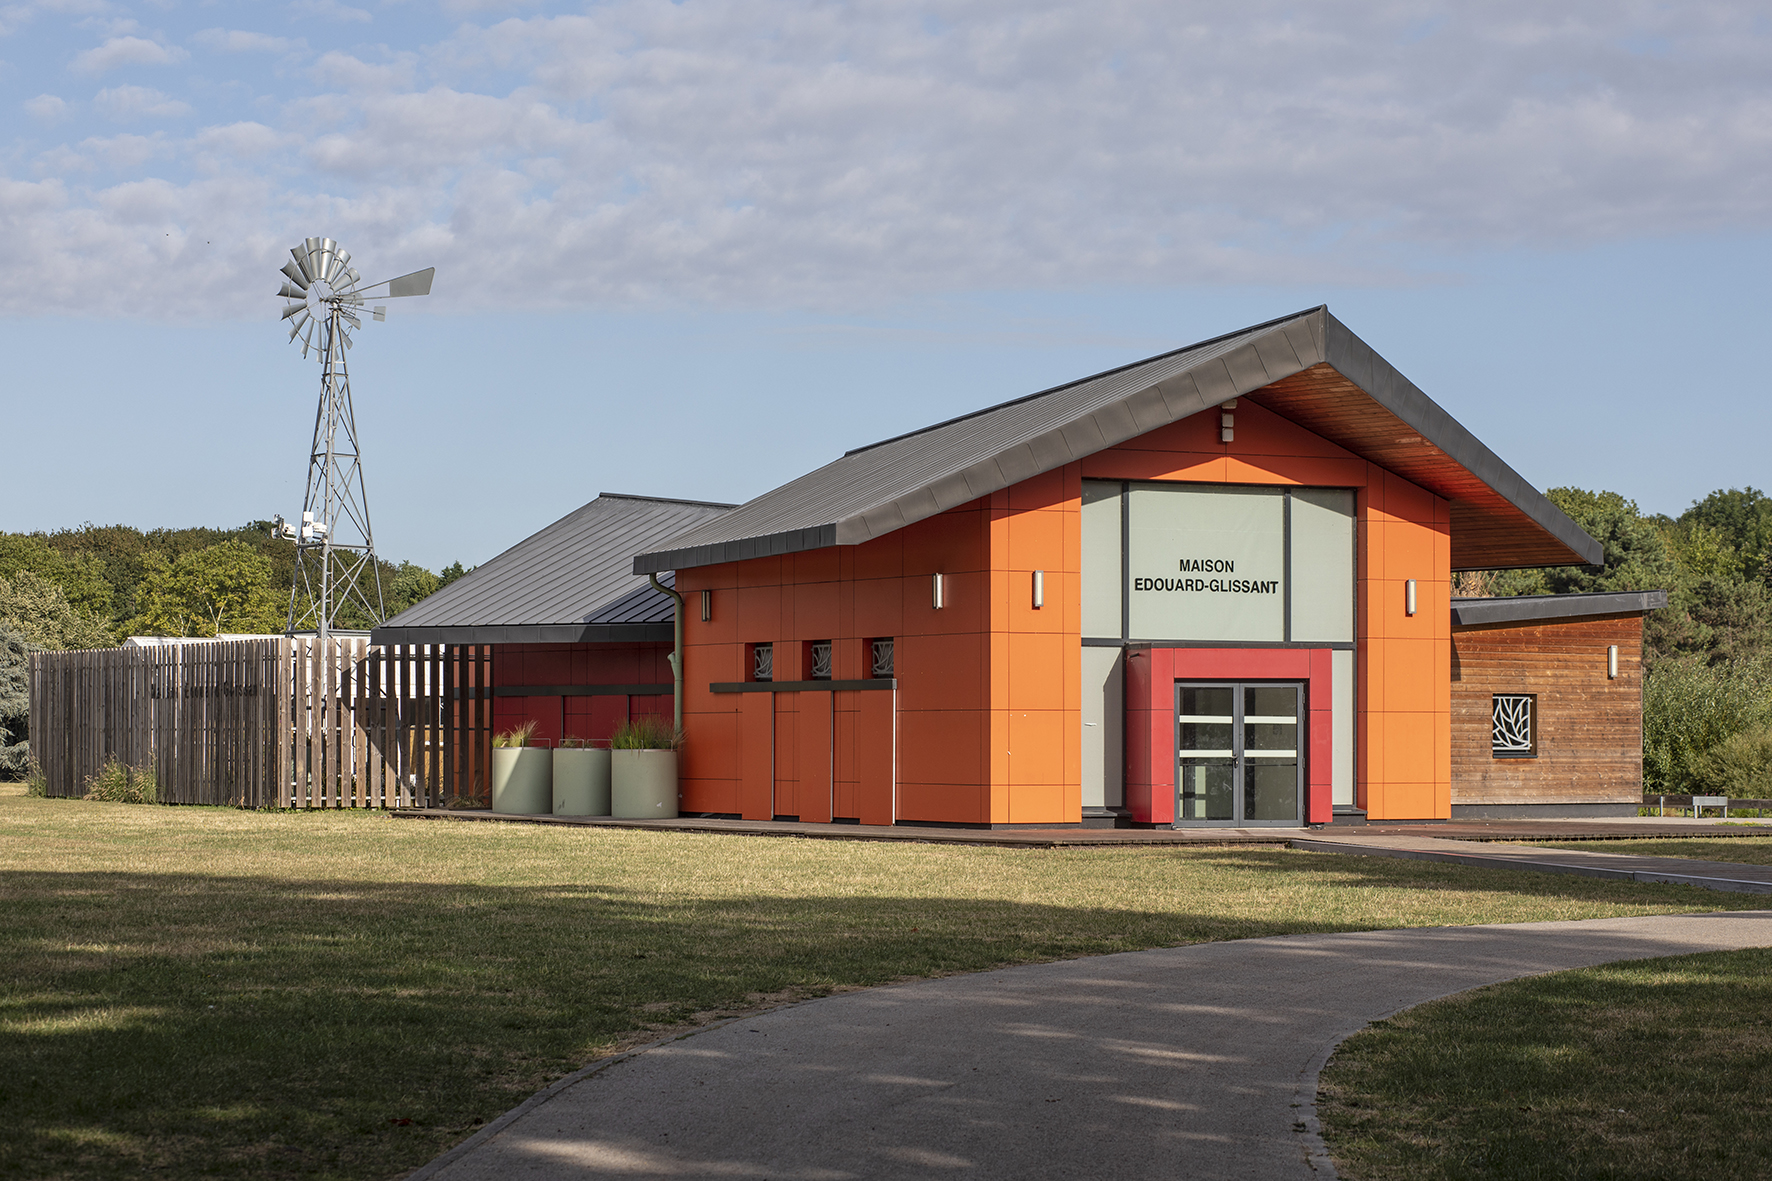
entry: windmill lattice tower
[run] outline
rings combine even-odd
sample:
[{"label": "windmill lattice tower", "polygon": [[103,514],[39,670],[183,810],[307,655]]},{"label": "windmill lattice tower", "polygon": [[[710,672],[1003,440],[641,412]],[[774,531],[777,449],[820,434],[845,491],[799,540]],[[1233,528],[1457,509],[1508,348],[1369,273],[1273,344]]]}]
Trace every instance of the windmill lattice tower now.
[{"label": "windmill lattice tower", "polygon": [[[321,392],[315,425],[300,528],[277,517],[273,525],[276,535],[297,542],[297,553],[286,633],[314,631],[323,642],[335,629],[338,612],[353,605],[376,625],[385,618],[379,567],[376,558],[346,361],[352,331],[362,328],[357,312],[372,296],[391,298],[429,295],[435,270],[430,268],[362,288],[349,254],[330,238],[309,238],[291,250],[292,261],[280,268],[286,279],[277,295],[288,300],[282,318],[291,322],[289,341],[301,338],[303,359],[314,349],[322,366]],[[385,321],[386,307],[375,306],[372,318]]]}]

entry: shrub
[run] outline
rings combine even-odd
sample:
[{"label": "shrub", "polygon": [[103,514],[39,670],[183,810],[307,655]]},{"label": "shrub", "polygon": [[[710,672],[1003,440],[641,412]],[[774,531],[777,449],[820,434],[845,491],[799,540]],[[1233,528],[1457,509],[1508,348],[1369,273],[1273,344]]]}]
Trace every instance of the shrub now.
[{"label": "shrub", "polygon": [[1644,777],[1646,790],[1671,793],[1704,792],[1708,779],[1707,754],[1743,732],[1772,724],[1772,664],[1736,660],[1708,666],[1698,657],[1669,657],[1659,661],[1644,682]]},{"label": "shrub", "polygon": [[614,749],[678,749],[682,742],[682,733],[662,719],[652,715],[643,715],[638,718],[622,723],[613,734],[610,745]]},{"label": "shrub", "polygon": [[100,771],[86,780],[84,799],[97,801],[138,804],[151,804],[159,802],[156,776],[152,768],[133,768],[123,765],[114,757],[106,761]]},{"label": "shrub", "polygon": [[1701,757],[1699,765],[1708,786],[1732,797],[1761,799],[1772,798],[1772,724],[1763,724],[1735,734],[1713,747]]},{"label": "shrub", "polygon": [[33,758],[27,758],[24,770],[24,779],[27,795],[32,797],[47,798],[47,780],[41,765]]}]

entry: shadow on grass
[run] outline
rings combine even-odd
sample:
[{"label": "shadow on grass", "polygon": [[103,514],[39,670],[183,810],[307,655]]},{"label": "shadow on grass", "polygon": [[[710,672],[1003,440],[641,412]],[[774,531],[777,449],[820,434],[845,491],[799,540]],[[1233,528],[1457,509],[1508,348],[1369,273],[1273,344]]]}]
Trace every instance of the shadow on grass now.
[{"label": "shadow on grass", "polygon": [[[949,897],[766,896],[673,898],[599,883],[509,887],[86,872],[0,873],[6,987],[0,999],[1,1174],[38,1178],[137,1175],[146,1167],[162,1176],[377,1177],[415,1167],[530,1093],[641,1028],[663,1028],[769,998],[807,996],[905,978],[1212,939],[1483,921],[1468,905],[1472,895],[1535,906],[1633,904],[1642,911],[1724,906],[1707,892],[1340,856],[1225,849],[1097,861],[1101,896],[1126,905],[1067,906]],[[1138,887],[1173,857],[1223,875],[1224,891],[1195,890],[1185,907],[1137,909]]]}]

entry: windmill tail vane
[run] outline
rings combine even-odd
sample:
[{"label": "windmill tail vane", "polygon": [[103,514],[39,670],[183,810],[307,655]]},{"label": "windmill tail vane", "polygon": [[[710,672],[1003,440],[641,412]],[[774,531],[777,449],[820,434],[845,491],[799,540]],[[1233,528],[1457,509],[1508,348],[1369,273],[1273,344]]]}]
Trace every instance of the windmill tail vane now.
[{"label": "windmill tail vane", "polygon": [[[276,295],[286,301],[281,319],[289,323],[288,341],[301,340],[303,359],[315,349],[322,364],[321,394],[310,454],[306,494],[299,529],[279,516],[273,522],[272,535],[296,542],[296,560],[286,632],[291,635],[312,631],[323,639],[341,624],[355,628],[378,625],[384,617],[380,570],[375,554],[345,355],[362,323],[357,312],[372,300],[429,295],[436,268],[429,268],[365,286],[349,255],[334,239],[315,237],[294,246],[278,273],[285,279]],[[385,306],[372,305],[373,319],[386,320]]]}]

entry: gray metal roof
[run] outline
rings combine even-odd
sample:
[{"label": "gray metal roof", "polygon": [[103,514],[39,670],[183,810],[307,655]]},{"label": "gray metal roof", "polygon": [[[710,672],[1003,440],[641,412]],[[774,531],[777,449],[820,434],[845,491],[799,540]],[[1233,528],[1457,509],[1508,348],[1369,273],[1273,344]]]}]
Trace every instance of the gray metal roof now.
[{"label": "gray metal roof", "polygon": [[1555,620],[1617,614],[1639,614],[1666,607],[1668,600],[1667,590],[1582,593],[1552,595],[1475,598],[1453,598],[1451,608],[1452,624],[1458,626]]},{"label": "gray metal roof", "polygon": [[590,642],[672,638],[671,599],[651,589],[646,577],[632,572],[631,555],[732,510],[727,504],[603,493],[596,499],[541,530],[373,630],[375,643],[449,643]]},{"label": "gray metal roof", "polygon": [[634,572],[676,569],[867,541],[1236,398],[1260,392],[1253,400],[1454,501],[1453,568],[1598,563],[1602,549],[1550,502],[1320,306],[859,449],[635,557]]}]

